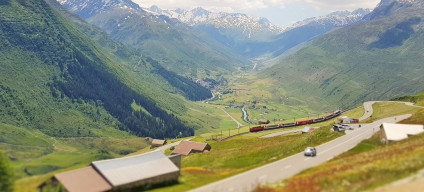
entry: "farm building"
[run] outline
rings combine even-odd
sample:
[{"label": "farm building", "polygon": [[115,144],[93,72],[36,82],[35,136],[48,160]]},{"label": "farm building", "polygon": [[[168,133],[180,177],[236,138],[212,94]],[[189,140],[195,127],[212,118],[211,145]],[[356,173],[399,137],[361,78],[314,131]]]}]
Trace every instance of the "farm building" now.
[{"label": "farm building", "polygon": [[[108,160],[92,162],[91,166],[84,168],[55,175],[51,180],[53,185],[55,186],[59,183],[69,192],[90,192],[111,191],[142,187],[165,183],[172,183],[177,181],[180,173],[181,156],[178,155],[169,157],[165,156],[161,151],[152,152],[135,156]],[[48,182],[46,182],[38,187],[41,192]]]},{"label": "farm building", "polygon": [[191,153],[202,152],[211,150],[211,146],[210,145],[206,143],[202,143],[189,141],[182,141],[176,148],[172,153],[173,154],[178,154],[187,156],[188,155]]},{"label": "farm building", "polygon": [[[89,166],[84,168],[79,169],[54,175],[51,179],[51,184],[56,187],[60,183],[66,191],[71,192],[97,192],[108,191],[112,189],[112,187],[93,167]],[[47,183],[44,183],[38,187],[39,191],[43,191],[43,189]]]},{"label": "farm building", "polygon": [[152,142],[152,147],[159,147],[164,145],[168,142],[165,140],[153,139]]},{"label": "farm building", "polygon": [[269,124],[270,122],[270,121],[266,119],[262,119],[257,122],[260,124]]},{"label": "farm building", "polygon": [[423,133],[424,133],[424,126],[422,125],[397,124],[385,123],[380,126],[381,134],[381,141],[386,144],[390,142],[403,140],[408,138],[408,136],[413,135],[417,135]]},{"label": "farm building", "polygon": [[140,186],[164,183],[177,181],[180,174],[179,168],[167,157],[160,151],[156,151],[154,152],[148,153],[141,155],[116,159],[92,162],[92,166],[112,185],[112,189],[121,189],[132,188]]}]

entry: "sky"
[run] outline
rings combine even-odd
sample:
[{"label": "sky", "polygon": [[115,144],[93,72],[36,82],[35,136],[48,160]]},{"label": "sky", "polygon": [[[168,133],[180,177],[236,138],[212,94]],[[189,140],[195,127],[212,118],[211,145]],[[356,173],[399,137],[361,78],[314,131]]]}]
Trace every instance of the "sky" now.
[{"label": "sky", "polygon": [[208,10],[216,11],[231,12],[244,13],[248,15],[259,17],[264,17],[268,19],[274,24],[282,27],[286,27],[290,26],[296,22],[307,18],[325,15],[332,12],[346,10],[352,11],[358,8],[369,8],[373,9],[381,0],[132,0],[144,7],[149,7],[153,5],[156,5],[162,9],[174,9],[179,8],[186,9],[190,9],[198,7],[202,7]]}]

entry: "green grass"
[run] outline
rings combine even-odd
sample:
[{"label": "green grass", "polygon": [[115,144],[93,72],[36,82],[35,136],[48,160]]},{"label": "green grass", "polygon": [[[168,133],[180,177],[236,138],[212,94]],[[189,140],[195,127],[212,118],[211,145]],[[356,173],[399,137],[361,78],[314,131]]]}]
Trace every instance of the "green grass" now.
[{"label": "green grass", "polygon": [[374,113],[373,113],[372,117],[365,121],[365,123],[368,122],[373,122],[373,121],[387,117],[391,117],[406,114],[413,114],[421,110],[420,108],[414,107],[412,106],[408,106],[402,103],[378,102],[380,103],[375,103],[373,106]]},{"label": "green grass", "polygon": [[424,106],[424,93],[420,93],[415,95],[409,96],[405,96],[393,99],[391,100],[396,101],[403,101],[415,103],[415,105],[422,106]]}]

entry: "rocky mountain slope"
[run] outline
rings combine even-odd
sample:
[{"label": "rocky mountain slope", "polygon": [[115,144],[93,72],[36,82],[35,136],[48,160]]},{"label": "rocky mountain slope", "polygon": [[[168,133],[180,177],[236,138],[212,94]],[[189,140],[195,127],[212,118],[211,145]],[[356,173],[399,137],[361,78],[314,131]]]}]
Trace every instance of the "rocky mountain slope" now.
[{"label": "rocky mountain slope", "polygon": [[[65,1],[59,1],[63,6],[84,18],[89,22],[98,26],[111,35],[112,38],[127,45],[137,48],[141,55],[153,58],[168,69],[184,75],[195,78],[207,77],[220,80],[222,75],[241,68],[250,65],[249,61],[236,54],[232,51],[209,37],[204,33],[189,26],[175,19],[162,15],[154,15],[143,10],[137,5],[128,0],[112,0],[108,1],[104,0],[93,1],[75,0],[67,0]],[[86,10],[97,10],[91,12],[85,11]]]}]

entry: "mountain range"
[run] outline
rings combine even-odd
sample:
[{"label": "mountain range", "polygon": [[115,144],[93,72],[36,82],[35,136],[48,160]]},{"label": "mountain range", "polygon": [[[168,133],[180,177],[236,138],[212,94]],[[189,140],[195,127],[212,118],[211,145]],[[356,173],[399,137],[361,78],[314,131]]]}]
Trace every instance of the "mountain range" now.
[{"label": "mountain range", "polygon": [[335,28],[351,25],[362,20],[362,17],[369,13],[370,9],[358,9],[352,12],[346,11],[339,11],[324,16],[311,18],[299,22],[290,27],[285,29],[272,24],[265,18],[254,17],[239,13],[212,12],[199,7],[191,10],[176,9],[174,10],[163,10],[156,6],[143,9],[156,15],[163,15],[168,17],[177,19],[181,22],[194,27],[205,32],[214,39],[238,53],[249,58],[259,57],[265,54],[272,54],[272,58],[278,56],[290,49],[298,45],[309,41],[316,37],[329,31]]}]

